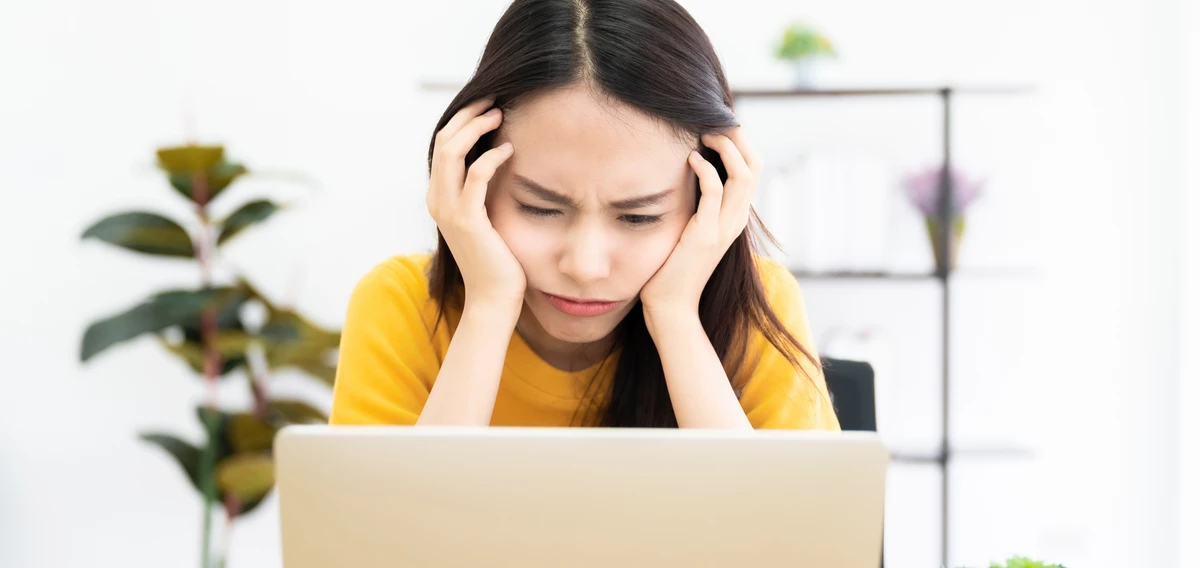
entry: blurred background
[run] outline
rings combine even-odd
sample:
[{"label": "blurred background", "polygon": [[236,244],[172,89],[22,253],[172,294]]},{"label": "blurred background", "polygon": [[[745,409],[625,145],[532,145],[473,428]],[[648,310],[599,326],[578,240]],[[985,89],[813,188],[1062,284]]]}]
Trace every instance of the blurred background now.
[{"label": "blurred background", "polygon": [[[767,163],[757,205],[801,282],[821,354],[870,362],[876,371],[877,428],[897,458],[889,471],[885,561],[896,567],[984,566],[1019,554],[1075,567],[1200,567],[1200,390],[1197,386],[1200,312],[1200,201],[1197,189],[1200,6],[1190,0],[812,1],[802,2],[683,0],[712,39],[738,97],[736,110]],[[472,69],[506,1],[392,2],[47,0],[0,5],[0,343],[4,364],[0,417],[0,566],[196,566],[205,540],[230,568],[281,566],[277,507],[269,474],[243,458],[220,464],[210,537],[202,538],[205,503],[179,466],[194,463],[207,431],[195,408],[206,403],[228,410],[222,460],[256,448],[234,415],[272,417],[270,429],[328,407],[330,354],[287,341],[337,332],[351,288],[371,266],[392,255],[432,248],[434,232],[424,205],[425,155],[436,119]],[[85,329],[167,289],[197,289],[206,273],[217,285],[241,277],[255,287],[236,324],[217,326],[246,359],[223,380],[186,352],[206,330],[198,311],[168,327],[156,302],[133,317],[146,332],[80,363]],[[947,132],[963,211],[953,267],[939,279],[921,192],[941,165]],[[249,169],[204,208],[186,196],[187,163],[173,191],[155,150],[191,142],[224,146],[224,160],[203,167]],[[176,249],[151,258],[112,245],[176,231],[126,216],[99,227],[100,220],[130,210],[176,218],[188,235],[203,235],[206,217],[221,231],[245,228],[205,264]],[[167,432],[185,444],[144,441],[147,432]],[[281,341],[270,335],[287,316],[292,324]],[[264,410],[263,400],[286,400],[294,406]]]}]

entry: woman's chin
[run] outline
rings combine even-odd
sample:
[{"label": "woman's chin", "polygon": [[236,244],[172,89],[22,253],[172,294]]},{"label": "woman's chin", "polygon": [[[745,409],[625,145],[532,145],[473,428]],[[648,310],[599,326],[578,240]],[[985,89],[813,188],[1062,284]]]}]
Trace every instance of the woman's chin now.
[{"label": "woman's chin", "polygon": [[541,322],[549,335],[561,341],[572,343],[589,343],[601,340],[608,336],[616,326],[616,324],[607,325],[598,318],[579,318],[558,313],[551,322]]},{"label": "woman's chin", "polygon": [[599,341],[608,337],[621,321],[628,310],[623,308],[611,313],[593,317],[582,317],[566,314],[551,306],[545,305],[533,311],[538,322],[548,335],[560,341],[572,343],[589,343]]}]

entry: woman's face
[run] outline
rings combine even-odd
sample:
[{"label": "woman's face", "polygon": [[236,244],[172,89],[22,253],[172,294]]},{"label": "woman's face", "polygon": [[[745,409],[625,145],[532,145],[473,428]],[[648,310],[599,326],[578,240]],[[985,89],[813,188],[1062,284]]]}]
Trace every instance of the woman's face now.
[{"label": "woman's face", "polygon": [[[495,143],[512,142],[514,154],[496,173],[488,187],[487,210],[492,223],[524,269],[527,280],[525,299],[529,311],[551,337],[569,343],[593,342],[606,338],[631,310],[642,288],[668,258],[695,210],[695,177],[686,159],[694,146],[684,143],[665,126],[627,106],[599,101],[587,90],[569,87],[532,99],[504,117]],[[552,297],[578,300],[615,302],[615,306],[597,315],[578,313],[587,309]]]}]

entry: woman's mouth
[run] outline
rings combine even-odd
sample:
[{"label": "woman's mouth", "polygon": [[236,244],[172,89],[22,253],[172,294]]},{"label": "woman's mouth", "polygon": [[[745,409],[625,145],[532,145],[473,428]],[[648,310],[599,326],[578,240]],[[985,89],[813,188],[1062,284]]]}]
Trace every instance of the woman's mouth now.
[{"label": "woman's mouth", "polygon": [[566,298],[542,292],[543,296],[557,309],[566,314],[579,317],[589,317],[601,315],[609,312],[615,309],[621,302]]}]

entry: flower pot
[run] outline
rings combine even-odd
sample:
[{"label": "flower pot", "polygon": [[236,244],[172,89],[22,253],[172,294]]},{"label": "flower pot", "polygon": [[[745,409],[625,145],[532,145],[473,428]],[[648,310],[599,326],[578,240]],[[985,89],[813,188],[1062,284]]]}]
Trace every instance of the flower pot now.
[{"label": "flower pot", "polygon": [[805,57],[792,60],[791,63],[793,70],[793,84],[796,88],[807,89],[815,88],[815,76],[816,58],[812,57]]},{"label": "flower pot", "polygon": [[[937,272],[941,273],[947,265],[943,256],[940,244],[945,231],[940,220],[936,218],[926,218],[926,225],[927,233],[933,252]],[[960,216],[952,218],[951,225],[952,229],[950,234],[949,259],[948,269],[953,270],[957,265],[958,252],[965,227],[965,219]]]}]

